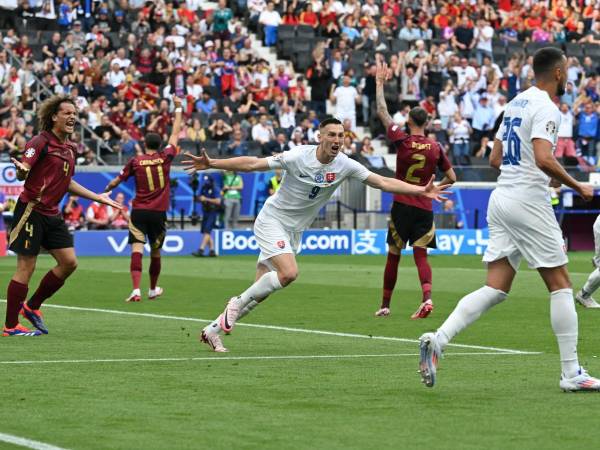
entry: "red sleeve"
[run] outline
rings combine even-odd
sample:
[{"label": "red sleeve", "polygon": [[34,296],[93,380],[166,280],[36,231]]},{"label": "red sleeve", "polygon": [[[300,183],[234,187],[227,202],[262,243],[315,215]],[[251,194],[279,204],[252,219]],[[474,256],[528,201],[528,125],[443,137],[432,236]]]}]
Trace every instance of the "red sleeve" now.
[{"label": "red sleeve", "polygon": [[119,175],[119,178],[121,182],[126,181],[133,173],[133,167],[134,159],[136,158],[131,158],[121,171]]},{"label": "red sleeve", "polygon": [[438,162],[438,167],[441,171],[445,172],[451,168],[452,168],[452,165],[449,160],[441,145],[438,144],[438,145],[440,152],[440,156]]},{"label": "red sleeve", "polygon": [[408,137],[408,133],[404,132],[401,126],[397,124],[393,123],[388,127],[387,132],[387,137],[390,142],[394,142],[405,139]]},{"label": "red sleeve", "polygon": [[174,157],[178,155],[179,151],[178,147],[176,146],[171,145],[167,145],[163,151],[163,152],[168,158],[172,160]]},{"label": "red sleeve", "polygon": [[25,151],[22,158],[21,163],[27,163],[32,168],[39,159],[43,152],[48,142],[45,138],[40,135],[37,135],[28,142],[25,147]]}]

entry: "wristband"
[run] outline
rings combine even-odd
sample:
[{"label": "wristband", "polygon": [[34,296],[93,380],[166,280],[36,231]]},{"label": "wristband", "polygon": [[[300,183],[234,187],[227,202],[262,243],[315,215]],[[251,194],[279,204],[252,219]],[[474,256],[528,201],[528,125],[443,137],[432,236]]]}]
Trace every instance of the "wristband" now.
[{"label": "wristband", "polygon": [[182,112],[182,108],[180,107],[179,107],[175,109],[175,113]]}]

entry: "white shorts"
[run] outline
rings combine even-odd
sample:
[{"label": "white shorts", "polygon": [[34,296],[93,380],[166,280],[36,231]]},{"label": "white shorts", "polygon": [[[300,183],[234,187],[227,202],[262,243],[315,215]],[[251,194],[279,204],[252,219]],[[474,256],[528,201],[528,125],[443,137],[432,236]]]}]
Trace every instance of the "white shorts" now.
[{"label": "white shorts", "polygon": [[265,265],[272,270],[274,269],[268,260],[273,257],[278,255],[287,253],[298,254],[301,244],[302,232],[289,231],[283,228],[280,221],[266,214],[260,213],[256,219],[254,225],[254,234],[260,250],[258,262]]},{"label": "white shorts", "polygon": [[526,260],[530,268],[544,268],[559,267],[569,263],[562,233],[550,204],[530,204],[522,201],[509,198],[494,190],[490,197],[487,215],[487,219],[489,227],[489,239],[488,246],[483,258],[483,262],[492,262],[507,257],[512,267],[517,271],[522,256]]}]

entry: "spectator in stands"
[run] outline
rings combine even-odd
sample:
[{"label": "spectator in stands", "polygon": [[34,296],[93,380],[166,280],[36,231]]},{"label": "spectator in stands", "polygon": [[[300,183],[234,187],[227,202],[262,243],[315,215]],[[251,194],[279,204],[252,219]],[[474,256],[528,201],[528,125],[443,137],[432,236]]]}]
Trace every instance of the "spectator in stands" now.
[{"label": "spectator in stands", "polygon": [[124,193],[120,192],[115,196],[115,200],[119,201],[123,206],[122,210],[114,209],[109,219],[109,229],[127,229],[129,226],[129,209],[125,202],[125,198]]},{"label": "spectator in stands", "polygon": [[452,144],[452,151],[454,164],[463,164],[468,163],[468,157],[470,153],[470,137],[472,130],[470,125],[467,120],[463,119],[460,112],[458,110],[454,116],[453,120],[449,126],[450,141]]},{"label": "spectator in stands", "polygon": [[224,213],[223,226],[227,229],[237,229],[241,206],[241,198],[243,187],[243,181],[240,175],[235,172],[229,171],[224,172],[222,194],[224,205]]},{"label": "spectator in stands", "polygon": [[434,136],[434,140],[438,142],[441,145],[444,152],[448,153],[450,149],[449,135],[448,134],[447,128],[444,128],[441,119],[436,119],[432,121],[432,127],[431,131]]},{"label": "spectator in stands", "polygon": [[596,157],[596,137],[598,133],[598,123],[599,115],[594,109],[594,105],[592,101],[587,101],[577,116],[578,126],[578,146],[583,156],[588,157],[588,159]]},{"label": "spectator in stands", "polygon": [[192,121],[192,126],[187,128],[186,133],[186,139],[196,142],[204,142],[206,139],[206,134],[204,129],[202,126],[201,121],[199,117],[195,117]]},{"label": "spectator in stands", "polygon": [[558,131],[558,137],[555,152],[554,154],[556,158],[567,157],[576,157],[576,152],[575,143],[573,139],[573,131],[575,118],[567,103],[561,103],[560,108],[561,119]]},{"label": "spectator in stands", "polygon": [[437,226],[442,229],[463,229],[463,223],[459,219],[455,206],[454,201],[450,199],[445,199],[442,205],[443,207],[443,214],[437,217]]},{"label": "spectator in stands", "polygon": [[356,153],[357,151],[356,145],[351,138],[347,135],[345,136],[344,137],[342,147],[340,151],[348,156],[350,156]]},{"label": "spectator in stands", "polygon": [[227,148],[227,154],[233,156],[244,156],[248,154],[248,147],[247,143],[243,141],[243,134],[241,130],[242,129],[238,129],[233,131],[232,136],[232,140],[228,143]]},{"label": "spectator in stands", "polygon": [[209,126],[208,130],[210,134],[211,139],[215,141],[228,141],[230,136],[234,129],[226,122],[222,118],[218,118]]},{"label": "spectator in stands", "polygon": [[479,143],[484,136],[490,137],[491,130],[493,129],[494,122],[496,118],[494,109],[489,103],[488,95],[485,93],[480,94],[477,102],[474,107],[472,126],[473,132],[473,140]]},{"label": "spectator in stands", "polygon": [[272,122],[268,120],[267,115],[261,115],[257,124],[252,127],[252,139],[258,142],[263,146],[267,144],[275,135],[273,127]]},{"label": "spectator in stands", "polygon": [[198,200],[202,203],[203,213],[201,226],[202,240],[200,245],[198,251],[191,253],[195,256],[204,258],[206,246],[209,250],[209,256],[213,257],[217,255],[214,250],[214,242],[211,236],[212,231],[216,225],[221,206],[220,190],[215,187],[214,181],[211,175],[205,174],[203,177],[203,182]]},{"label": "spectator in stands", "polygon": [[142,149],[138,141],[132,138],[128,131],[124,129],[121,133],[120,139],[117,144],[119,150],[122,155],[128,158],[142,153]]},{"label": "spectator in stands", "polygon": [[282,23],[282,19],[278,11],[275,10],[275,6],[273,2],[268,2],[266,9],[262,11],[259,17],[259,23],[264,26],[265,40],[265,45],[268,47],[275,45],[277,41],[277,34],[278,26]]},{"label": "spectator in stands", "polygon": [[62,211],[63,217],[67,226],[70,231],[78,230],[84,227],[85,223],[85,218],[83,214],[83,208],[79,201],[79,197],[75,195],[70,195],[64,205]]},{"label": "spectator in stands", "polygon": [[405,41],[411,42],[421,38],[421,33],[419,28],[415,27],[412,19],[408,18],[404,25],[401,29],[399,33],[398,38]]},{"label": "spectator in stands", "polygon": [[490,155],[491,151],[493,147],[493,143],[491,142],[489,137],[485,136],[483,136],[479,144],[479,147],[475,149],[474,156],[477,158],[483,158],[488,159]]},{"label": "spectator in stands", "polygon": [[281,185],[283,175],[283,171],[280,169],[275,169],[274,174],[269,180],[267,190],[269,196],[271,196],[275,194],[279,189]]},{"label": "spectator in stands", "polygon": [[233,17],[233,14],[230,8],[227,7],[227,0],[219,0],[218,4],[218,8],[213,12],[213,31],[217,37],[223,40],[229,39],[230,35],[228,27],[229,23]]},{"label": "spectator in stands", "polygon": [[451,41],[453,46],[458,52],[461,57],[468,58],[471,56],[471,51],[477,42],[475,39],[473,27],[471,26],[469,16],[463,16],[460,21],[460,25],[455,29]]},{"label": "spectator in stands", "polygon": [[86,219],[89,230],[99,230],[108,229],[110,224],[110,218],[112,217],[113,213],[112,207],[107,205],[96,202],[92,202],[88,207],[86,213]]},{"label": "spectator in stands", "polygon": [[328,98],[330,90],[330,82],[332,78],[332,74],[324,58],[319,61],[316,61],[309,71],[308,79],[311,87],[311,109],[315,110],[319,114],[326,114],[326,102]]},{"label": "spectator in stands", "polygon": [[349,119],[351,123],[351,128],[354,132],[356,128],[356,104],[361,102],[361,96],[355,87],[350,85],[350,78],[348,75],[344,75],[342,81],[342,85],[332,90],[330,100],[336,107],[335,117],[340,120]]},{"label": "spectator in stands", "polygon": [[198,111],[205,114],[209,115],[217,111],[217,104],[215,100],[211,98],[210,92],[205,90],[202,94],[202,98],[196,102],[195,106]]},{"label": "spectator in stands", "polygon": [[299,23],[303,25],[308,25],[316,29],[319,25],[318,15],[313,10],[313,6],[311,2],[306,2],[305,6],[305,10],[299,15]]},{"label": "spectator in stands", "polygon": [[272,155],[274,154],[281,153],[290,149],[290,148],[287,142],[288,140],[286,134],[281,132],[277,134],[275,139],[270,141],[267,145],[267,152]]}]

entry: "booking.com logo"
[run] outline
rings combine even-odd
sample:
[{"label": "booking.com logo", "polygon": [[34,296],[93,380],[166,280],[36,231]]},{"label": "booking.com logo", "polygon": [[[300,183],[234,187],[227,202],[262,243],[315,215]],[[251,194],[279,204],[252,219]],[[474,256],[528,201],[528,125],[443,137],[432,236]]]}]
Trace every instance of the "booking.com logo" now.
[{"label": "booking.com logo", "polygon": [[[318,234],[306,233],[302,241],[301,251],[315,252],[340,251],[349,251],[351,244],[350,234]],[[258,244],[255,237],[249,233],[238,233],[230,231],[222,231],[220,234],[220,248],[223,252],[232,251],[240,251],[247,252],[259,250]]]}]

